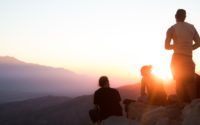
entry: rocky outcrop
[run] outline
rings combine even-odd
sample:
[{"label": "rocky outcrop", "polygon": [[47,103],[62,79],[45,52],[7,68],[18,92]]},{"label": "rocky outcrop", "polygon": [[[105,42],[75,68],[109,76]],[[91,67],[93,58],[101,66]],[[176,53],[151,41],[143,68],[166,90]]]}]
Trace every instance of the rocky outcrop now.
[{"label": "rocky outcrop", "polygon": [[158,107],[151,110],[149,110],[149,111],[144,113],[142,116],[141,123],[144,125],[154,125],[158,122],[156,121],[159,121],[164,118],[166,117],[166,115],[165,108],[163,107]]},{"label": "rocky outcrop", "polygon": [[184,107],[184,108],[179,106],[175,103],[176,104],[170,104],[166,106],[162,106],[158,107],[152,106],[139,102],[133,102],[133,103],[129,105],[128,114],[128,118],[138,121],[140,125],[200,125],[200,99],[196,99],[189,104]]},{"label": "rocky outcrop", "polygon": [[118,116],[112,116],[107,119],[102,121],[101,124],[102,125],[140,125],[138,124],[140,123],[135,120],[129,119],[125,117],[121,116],[122,117]]},{"label": "rocky outcrop", "polygon": [[198,100],[194,100],[191,104],[188,105],[184,108],[182,113],[183,121],[182,125],[200,125],[200,99],[196,99]]}]

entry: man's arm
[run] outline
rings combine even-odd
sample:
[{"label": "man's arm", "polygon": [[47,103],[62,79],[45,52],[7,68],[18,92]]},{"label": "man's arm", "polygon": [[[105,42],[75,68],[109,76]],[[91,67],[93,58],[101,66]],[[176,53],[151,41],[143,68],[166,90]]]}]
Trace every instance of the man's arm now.
[{"label": "man's arm", "polygon": [[94,109],[97,110],[99,110],[100,109],[99,104],[99,98],[96,90],[93,97],[93,99]]},{"label": "man's arm", "polygon": [[141,82],[141,88],[140,92],[141,96],[142,96],[146,95],[145,90],[145,83],[142,79]]},{"label": "man's arm", "polygon": [[93,103],[94,105],[98,105],[99,103],[99,98],[96,90],[93,97]]},{"label": "man's arm", "polygon": [[120,102],[121,101],[121,97],[118,91],[119,90],[115,90],[116,98],[117,102]]},{"label": "man's arm", "polygon": [[172,27],[170,28],[169,28],[166,34],[165,45],[165,49],[169,50],[174,49],[174,45],[171,45],[171,42],[173,29]]},{"label": "man's arm", "polygon": [[200,38],[198,33],[195,28],[195,32],[193,40],[194,40],[194,43],[192,47],[193,47],[193,50],[198,49],[196,48],[200,47]]}]

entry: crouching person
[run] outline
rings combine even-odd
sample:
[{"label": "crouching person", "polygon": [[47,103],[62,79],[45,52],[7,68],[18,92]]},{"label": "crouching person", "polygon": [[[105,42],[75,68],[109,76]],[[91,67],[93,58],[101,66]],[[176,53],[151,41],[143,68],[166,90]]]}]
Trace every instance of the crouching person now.
[{"label": "crouching person", "polygon": [[[151,71],[152,66],[150,65],[146,65],[148,66],[143,66],[141,69],[142,80],[141,81],[141,96],[147,96],[148,98],[148,103],[152,105],[156,105],[161,106],[159,105],[164,105],[166,104],[166,100],[167,96],[163,86],[163,81],[152,74]],[[147,90],[147,94],[146,92]]]},{"label": "crouching person", "polygon": [[[106,119],[111,116],[122,116],[122,108],[120,104],[121,98],[119,93],[116,89],[112,88],[110,88],[109,81],[107,77],[105,76],[101,76],[99,79],[99,84],[100,88],[99,89],[95,91],[94,96],[94,101],[95,109],[98,115],[95,115],[100,119],[95,121],[97,122],[101,122],[101,121]],[[93,119],[91,117],[93,117],[91,111],[89,112],[91,120]],[[94,120],[93,123],[95,122]]]}]

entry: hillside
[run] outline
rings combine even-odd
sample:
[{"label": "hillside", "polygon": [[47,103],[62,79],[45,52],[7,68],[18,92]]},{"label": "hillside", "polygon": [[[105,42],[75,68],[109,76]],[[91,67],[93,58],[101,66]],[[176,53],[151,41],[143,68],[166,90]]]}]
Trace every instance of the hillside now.
[{"label": "hillside", "polygon": [[[32,99],[18,102],[7,103],[3,104],[0,105],[0,124],[3,125],[88,125],[90,120],[89,121],[88,111],[93,107],[92,98],[93,100],[93,95],[84,95],[86,96],[81,96],[71,99],[67,97],[53,97],[49,96],[45,97]],[[118,88],[119,92],[123,99],[131,97],[134,100],[138,91],[138,86],[137,84],[135,85],[131,85],[125,86]]]},{"label": "hillside", "polygon": [[[49,95],[62,95],[71,96],[73,97],[93,92],[91,88],[95,88],[94,81],[91,77],[86,76],[78,74],[75,73],[69,70],[61,68],[57,68],[39,65],[37,64],[27,63],[14,58],[6,56],[7,57],[0,57],[0,91],[3,96],[4,94],[3,98],[0,98],[0,103],[3,102],[13,101],[18,100],[27,99],[33,97],[38,97],[38,95],[44,96],[44,94]],[[84,85],[87,84],[87,86]],[[17,95],[19,96],[14,96]]]}]

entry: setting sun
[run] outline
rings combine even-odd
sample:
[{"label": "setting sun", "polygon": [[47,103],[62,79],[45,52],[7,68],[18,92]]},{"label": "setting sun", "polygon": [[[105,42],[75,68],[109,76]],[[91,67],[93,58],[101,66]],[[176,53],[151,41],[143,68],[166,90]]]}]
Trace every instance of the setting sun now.
[{"label": "setting sun", "polygon": [[161,66],[153,66],[152,73],[157,76],[163,79],[164,80],[168,80],[172,79],[172,76],[171,71],[169,67],[170,66],[163,66],[159,65]]}]

